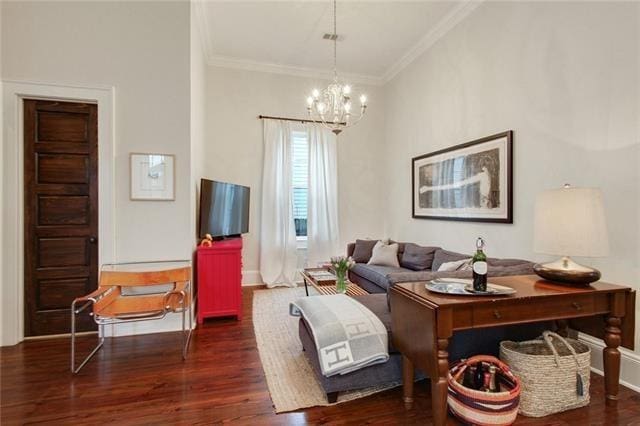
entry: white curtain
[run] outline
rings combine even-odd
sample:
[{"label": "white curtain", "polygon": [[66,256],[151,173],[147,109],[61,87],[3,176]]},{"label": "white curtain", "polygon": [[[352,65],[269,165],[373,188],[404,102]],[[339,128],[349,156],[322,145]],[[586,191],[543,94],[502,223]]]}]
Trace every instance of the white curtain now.
[{"label": "white curtain", "polygon": [[295,287],[295,283],[297,260],[295,227],[293,214],[292,167],[292,126],[288,121],[264,120],[264,158],[262,192],[262,219],[260,237],[260,271],[263,281],[268,287],[283,286]]},{"label": "white curtain", "polygon": [[329,130],[319,125],[309,125],[308,129],[309,139],[309,172],[307,240],[307,263],[311,266],[316,266],[319,262],[328,261],[331,257],[340,253],[339,246],[338,210],[337,157],[336,136]]}]

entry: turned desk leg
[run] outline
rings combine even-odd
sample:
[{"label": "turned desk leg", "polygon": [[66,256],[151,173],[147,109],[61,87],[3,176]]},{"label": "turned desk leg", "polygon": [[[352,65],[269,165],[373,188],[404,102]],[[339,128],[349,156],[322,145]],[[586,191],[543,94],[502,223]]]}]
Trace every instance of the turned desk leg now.
[{"label": "turned desk leg", "polygon": [[603,358],[605,381],[605,395],[607,405],[616,405],[618,398],[620,367],[620,362],[621,356],[618,348],[621,342],[621,328],[620,330],[621,320],[619,317],[609,316],[606,321],[605,335],[604,340],[606,346],[603,350]]},{"label": "turned desk leg", "polygon": [[438,339],[437,342],[438,349],[437,354],[437,375],[431,379],[432,409],[434,421],[434,425],[445,425],[447,420],[447,399],[448,385],[447,381],[448,367],[448,351],[449,339]]},{"label": "turned desk leg", "polygon": [[411,409],[414,401],[413,397],[414,377],[414,366],[411,360],[407,357],[403,355],[402,358],[403,385],[403,398],[404,404],[406,409]]}]

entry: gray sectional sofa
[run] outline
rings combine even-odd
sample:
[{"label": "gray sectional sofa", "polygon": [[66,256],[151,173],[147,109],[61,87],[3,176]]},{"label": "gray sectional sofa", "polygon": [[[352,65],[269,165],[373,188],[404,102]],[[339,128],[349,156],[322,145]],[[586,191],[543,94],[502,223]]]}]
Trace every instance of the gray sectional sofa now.
[{"label": "gray sectional sofa", "polygon": [[[303,349],[312,366],[318,380],[326,393],[328,402],[335,402],[339,392],[400,382],[402,377],[401,371],[401,355],[393,346],[391,318],[387,302],[387,291],[393,285],[401,282],[424,281],[445,277],[468,278],[472,276],[472,271],[461,271],[445,272],[438,270],[443,263],[467,259],[471,256],[442,249],[438,247],[423,247],[410,243],[399,243],[398,261],[400,267],[367,265],[375,241],[365,240],[357,240],[361,243],[356,251],[356,243],[349,244],[346,253],[357,261],[356,265],[349,271],[350,279],[372,294],[354,297],[379,317],[389,332],[389,361],[340,376],[324,377],[321,372],[313,336],[307,323],[301,317],[299,325],[299,334]],[[499,342],[503,340],[530,340],[540,335],[542,331],[556,328],[553,323],[546,322],[532,324],[455,332],[450,342],[449,353],[450,361],[478,354],[498,355]],[[525,260],[513,259],[496,259],[488,258],[488,277],[529,274],[533,274],[533,263]],[[419,375],[415,378],[425,377]]]},{"label": "gray sectional sofa", "polygon": [[[442,264],[470,258],[473,255],[453,252],[437,247],[426,247],[404,242],[398,243],[398,260],[400,267],[372,265],[367,264],[371,255],[371,251],[361,247],[369,245],[372,249],[376,240],[358,240],[357,242],[348,244],[347,255],[354,257],[356,264],[349,272],[349,279],[363,288],[370,293],[387,293],[390,286],[400,282],[429,281],[436,278],[472,278],[472,271],[437,271]],[[527,260],[490,258],[487,260],[488,266],[488,273],[489,277],[533,274],[533,263]],[[414,253],[420,253],[420,256],[405,256],[405,249],[409,249]],[[360,250],[356,251],[356,244],[360,244]]]}]

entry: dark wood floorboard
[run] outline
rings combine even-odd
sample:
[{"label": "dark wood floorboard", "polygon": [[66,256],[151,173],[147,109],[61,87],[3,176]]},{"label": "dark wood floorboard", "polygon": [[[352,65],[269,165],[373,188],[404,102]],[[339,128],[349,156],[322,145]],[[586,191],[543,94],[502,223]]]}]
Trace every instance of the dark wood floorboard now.
[{"label": "dark wood floorboard", "polygon": [[[243,297],[245,320],[211,320],[194,332],[188,361],[181,361],[179,332],[109,339],[100,353],[75,377],[69,373],[69,341],[63,338],[25,342],[13,347],[1,348],[1,425],[28,424],[116,424],[139,425],[174,424],[213,424],[228,423],[253,425],[352,424],[431,424],[429,385],[426,380],[416,384],[416,404],[412,410],[406,411],[401,401],[401,389],[397,388],[348,403],[276,415],[273,409],[256,346],[251,318],[253,288],[245,288]],[[640,425],[640,395],[622,386],[618,408],[604,406],[602,377],[592,375],[592,404],[588,407],[540,419],[519,417],[517,425]],[[94,336],[82,337],[82,343],[87,350],[93,342]]]}]

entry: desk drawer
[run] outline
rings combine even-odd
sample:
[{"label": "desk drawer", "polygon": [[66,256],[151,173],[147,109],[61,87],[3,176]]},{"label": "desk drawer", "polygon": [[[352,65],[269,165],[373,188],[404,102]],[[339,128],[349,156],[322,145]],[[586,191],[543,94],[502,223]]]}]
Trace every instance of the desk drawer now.
[{"label": "desk drawer", "polygon": [[524,319],[534,319],[538,320],[568,318],[573,317],[591,315],[595,312],[595,304],[593,295],[568,295],[562,299],[555,298],[550,300],[545,300],[545,298],[538,298],[530,300],[522,300],[515,302],[501,301],[490,304],[486,304],[475,306],[473,310],[473,326],[482,326],[496,324],[504,324],[520,322]]}]

